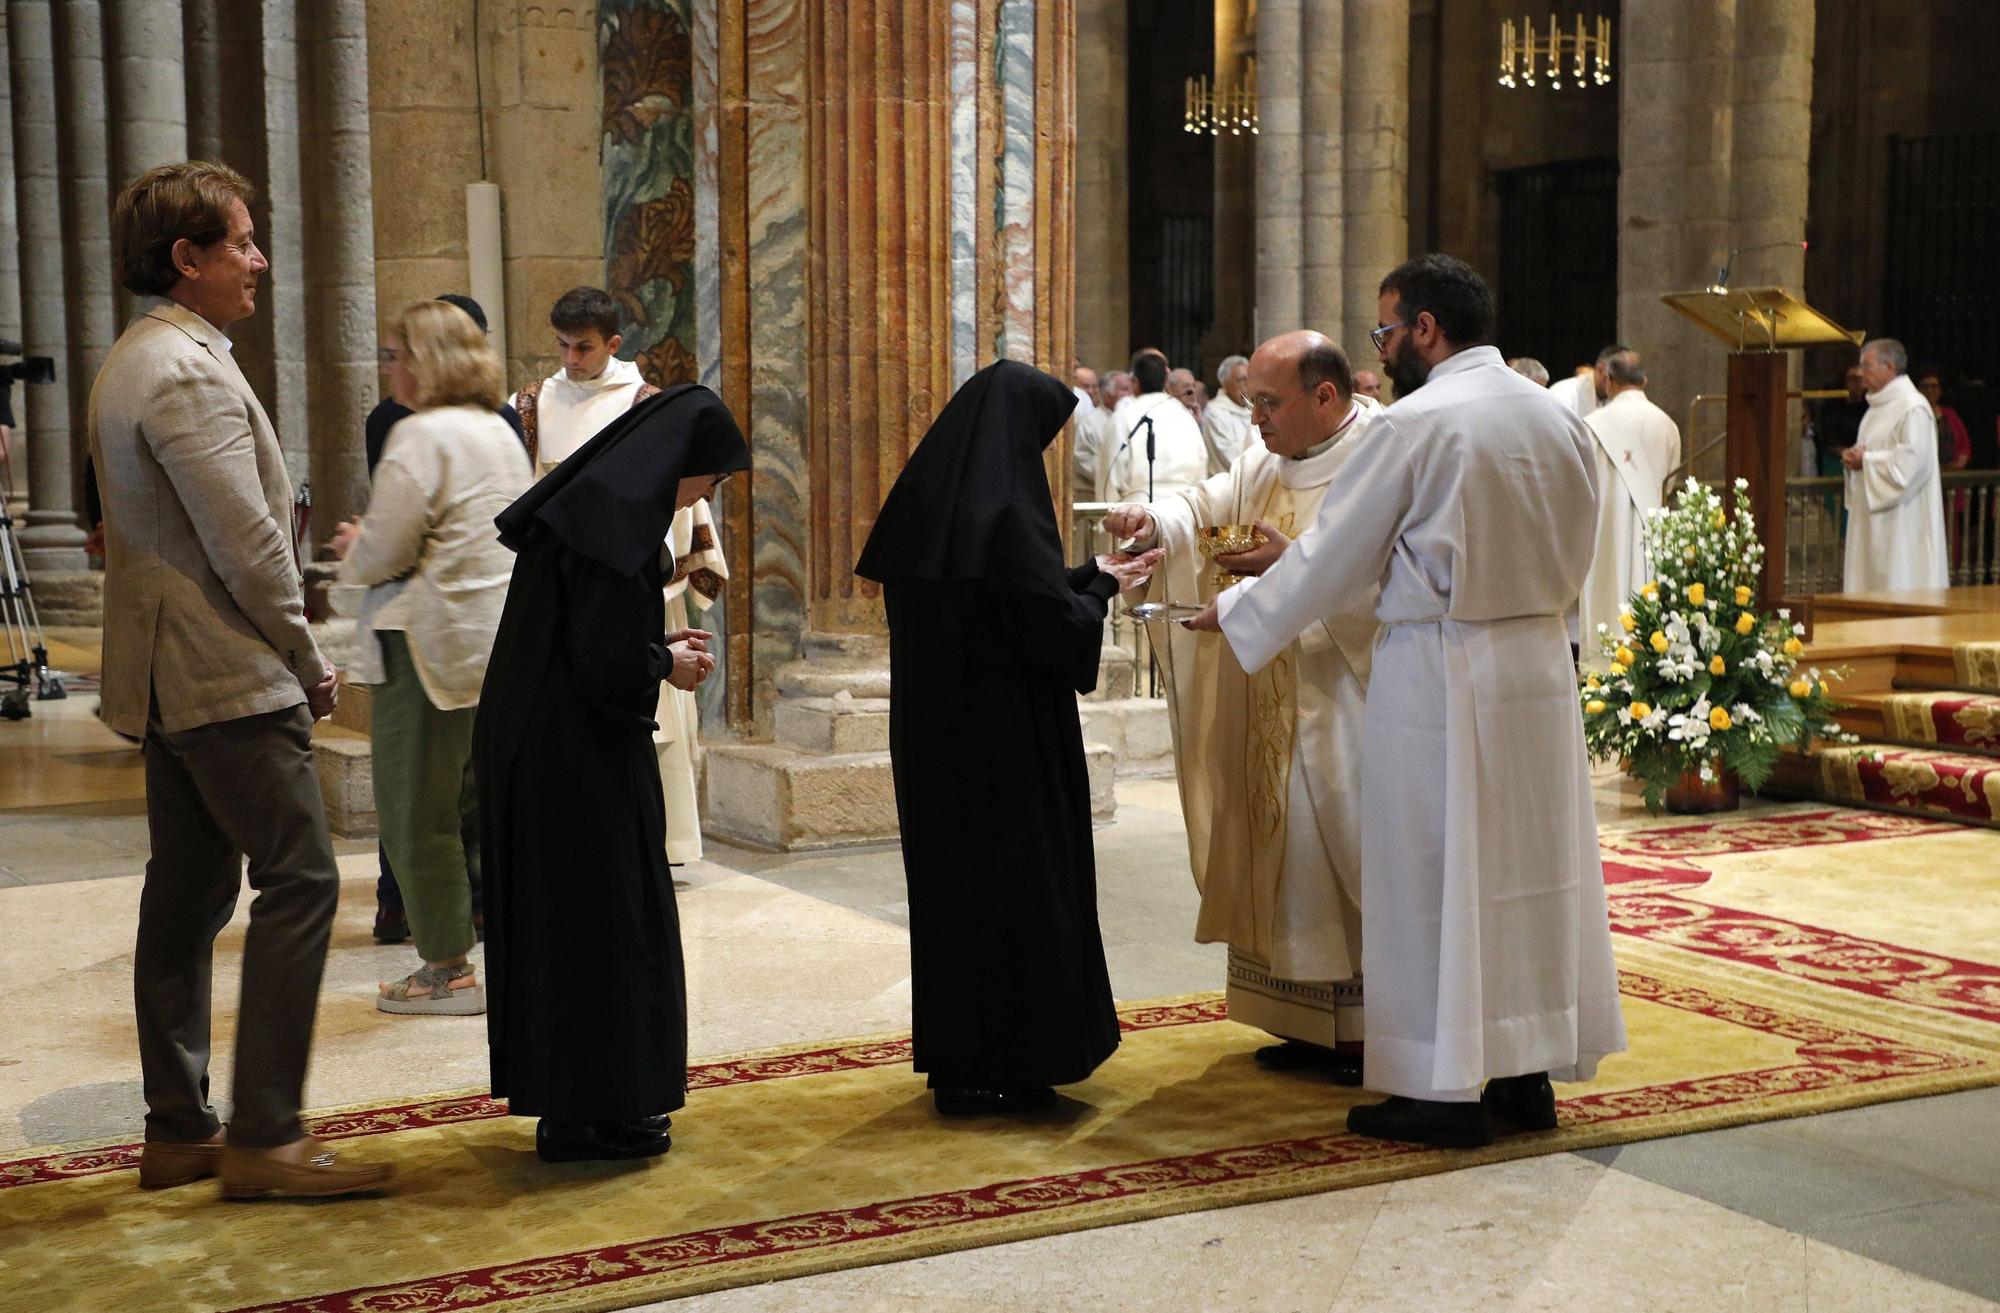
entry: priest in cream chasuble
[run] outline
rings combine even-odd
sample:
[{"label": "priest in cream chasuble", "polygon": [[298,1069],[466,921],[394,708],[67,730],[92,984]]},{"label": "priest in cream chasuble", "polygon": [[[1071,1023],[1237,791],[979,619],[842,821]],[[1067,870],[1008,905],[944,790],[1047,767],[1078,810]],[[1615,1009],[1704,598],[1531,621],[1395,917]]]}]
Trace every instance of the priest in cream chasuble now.
[{"label": "priest in cream chasuble", "polygon": [[[1360,859],[1359,811],[1363,701],[1376,626],[1370,604],[1311,625],[1264,669],[1247,674],[1224,643],[1205,642],[1177,626],[1160,626],[1153,639],[1165,672],[1191,867],[1202,896],[1195,938],[1229,944],[1228,1001],[1231,1017],[1289,1041],[1258,1056],[1267,1066],[1324,1068],[1358,1081],[1361,1026]],[[1338,347],[1317,333],[1293,333],[1267,342],[1252,360],[1247,391],[1262,431],[1221,474],[1151,504],[1119,507],[1108,526],[1168,552],[1149,587],[1148,600],[1204,604],[1216,595],[1226,571],[1198,553],[1198,528],[1260,524],[1270,541],[1235,565],[1252,574],[1315,521],[1326,487],[1380,406],[1353,394],[1352,374]]]}]

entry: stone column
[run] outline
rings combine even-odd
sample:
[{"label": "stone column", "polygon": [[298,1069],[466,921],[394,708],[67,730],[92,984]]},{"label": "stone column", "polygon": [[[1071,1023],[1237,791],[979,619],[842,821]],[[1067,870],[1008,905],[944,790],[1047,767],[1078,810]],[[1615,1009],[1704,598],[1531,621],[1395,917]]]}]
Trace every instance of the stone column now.
[{"label": "stone column", "polygon": [[1301,325],[1306,307],[1303,292],[1305,232],[1301,129],[1305,69],[1301,0],[1260,0],[1256,18],[1260,130],[1254,155],[1257,186],[1255,237],[1257,256],[1254,337],[1260,340]]},{"label": "stone column", "polygon": [[1127,93],[1127,0],[1077,0],[1076,136],[1077,288],[1077,353],[1085,363],[1100,370],[1123,368],[1131,350],[1129,246],[1130,196]]},{"label": "stone column", "polygon": [[[67,364],[67,388],[72,419],[70,445],[77,472],[74,484],[80,494],[84,444],[82,429],[90,388],[117,332],[109,219],[108,154],[103,14],[97,0],[63,0],[57,11],[58,86],[62,105],[59,127],[63,176],[66,287],[70,308],[70,350],[66,361],[58,355],[59,371]],[[71,505],[82,506],[81,496]]]},{"label": "stone column", "polygon": [[[0,232],[19,235],[15,190],[12,94],[0,94]],[[0,337],[18,341],[22,338],[20,291],[19,241],[0,243]],[[24,418],[29,403],[22,386],[14,386],[10,392],[17,430],[16,440],[10,445],[9,470],[12,479],[11,492],[0,490],[7,500],[2,509],[16,516],[25,514],[28,470]],[[8,69],[8,36],[5,22],[0,20],[0,70]],[[0,358],[0,364],[10,363],[6,358]]]},{"label": "stone column", "polygon": [[1314,328],[1337,338],[1344,305],[1343,284],[1345,146],[1343,89],[1350,60],[1345,57],[1345,11],[1352,0],[1304,0],[1299,58],[1302,62],[1300,151],[1302,299],[1297,320],[1290,324],[1273,324],[1265,336],[1291,328]]},{"label": "stone column", "polygon": [[365,0],[315,0],[300,31],[310,73],[308,127],[301,153],[314,163],[303,175],[307,211],[305,231],[313,247],[305,273],[310,345],[306,374],[310,408],[309,466],[314,498],[312,533],[319,540],[337,523],[364,510],[368,494],[364,446],[364,421],[377,400],[377,335]]},{"label": "stone column", "polygon": [[223,35],[220,29],[219,0],[184,0],[182,46],[185,57],[186,126],[189,158],[215,159],[223,156],[221,88],[223,81]]},{"label": "stone column", "polygon": [[1376,325],[1379,280],[1407,256],[1410,0],[1345,0],[1345,85],[1343,91],[1342,319],[1340,323],[1313,324],[1329,334],[1358,363],[1374,359],[1365,334]]},{"label": "stone column", "polygon": [[818,6],[794,0],[724,0],[720,24],[723,295],[748,311],[723,323],[723,390],[750,431],[755,468],[747,521],[731,533],[752,543],[750,560],[732,559],[732,575],[749,574],[748,595],[731,588],[736,639],[749,629],[748,678],[732,667],[732,692],[749,694],[745,730],[774,732],[775,741],[710,747],[707,820],[711,831],[765,847],[796,849],[893,839],[897,823],[886,747],[888,676],[878,587],[851,572],[886,490],[954,386],[954,359],[1020,358],[1052,372],[1066,369],[1071,352],[1073,14],[1069,0],[881,0],[867,7]]},{"label": "stone column", "polygon": [[180,0],[109,0],[106,23],[109,46],[112,135],[111,144],[111,182],[118,189],[150,167],[188,158],[188,96],[184,65],[184,26]]}]

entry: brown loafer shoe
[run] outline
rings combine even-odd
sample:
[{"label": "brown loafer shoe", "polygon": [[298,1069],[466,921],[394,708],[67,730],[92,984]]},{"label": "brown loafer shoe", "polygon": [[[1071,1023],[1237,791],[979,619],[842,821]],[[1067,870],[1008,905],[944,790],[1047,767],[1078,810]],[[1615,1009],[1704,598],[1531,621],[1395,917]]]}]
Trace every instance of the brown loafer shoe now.
[{"label": "brown loafer shoe", "polygon": [[303,1136],[289,1144],[269,1149],[249,1149],[230,1145],[222,1151],[219,1167],[223,1198],[237,1200],[276,1195],[300,1197],[326,1197],[360,1193],[384,1187],[394,1172],[388,1164],[340,1164],[331,1148],[310,1136]]},{"label": "brown loafer shoe", "polygon": [[139,1169],[139,1184],[142,1189],[153,1190],[177,1187],[216,1175],[224,1144],[224,1133],[219,1129],[210,1140],[196,1143],[179,1143],[147,1140],[142,1147]]}]

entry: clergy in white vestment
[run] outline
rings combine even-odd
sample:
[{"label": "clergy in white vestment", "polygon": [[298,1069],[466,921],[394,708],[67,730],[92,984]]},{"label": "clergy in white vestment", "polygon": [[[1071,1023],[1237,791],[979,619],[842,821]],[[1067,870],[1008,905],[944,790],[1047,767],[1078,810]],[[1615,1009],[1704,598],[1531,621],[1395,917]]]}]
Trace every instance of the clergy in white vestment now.
[{"label": "clergy in white vestment", "polygon": [[1944,588],[1950,584],[1938,454],[1936,418],[1929,404],[1906,374],[1907,356],[1902,343],[1887,338],[1865,343],[1859,360],[1869,407],[1861,423],[1857,443],[1843,450],[1847,523],[1842,590],[1849,593]]},{"label": "clergy in white vestment", "polygon": [[1208,451],[1210,476],[1228,470],[1256,436],[1248,395],[1249,361],[1241,355],[1231,355],[1224,360],[1217,370],[1219,390],[1202,411],[1201,430]]},{"label": "clergy in white vestment", "polygon": [[1123,403],[1114,414],[1110,438],[1113,448],[1105,467],[1103,500],[1116,502],[1154,500],[1196,485],[1207,477],[1208,455],[1197,420],[1184,403],[1166,390],[1168,369],[1164,356],[1142,351],[1132,370],[1140,394]]},{"label": "clergy in white vestment", "polygon": [[[1153,635],[1165,673],[1191,868],[1201,899],[1195,939],[1229,944],[1227,998],[1231,1019],[1269,1031],[1285,1042],[1256,1051],[1267,1068],[1328,1070],[1340,1084],[1359,1084],[1362,1033],[1360,846],[1363,706],[1376,622],[1370,598],[1345,613],[1316,621],[1261,671],[1247,674],[1226,645],[1169,625]],[[1266,341],[1249,361],[1247,389],[1263,430],[1225,472],[1150,505],[1122,505],[1107,515],[1106,529],[1168,553],[1149,585],[1148,600],[1194,603],[1212,599],[1220,565],[1254,572],[1312,524],[1328,485],[1380,405],[1356,397],[1345,353],[1319,333],[1297,332]],[[1231,556],[1212,565],[1195,546],[1198,527],[1256,523],[1268,535],[1259,562]]]},{"label": "clergy in white vestment", "polygon": [[1549,392],[1580,417],[1586,417],[1608,399],[1607,365],[1611,356],[1626,349],[1622,344],[1612,344],[1602,348],[1593,366],[1578,366],[1572,377],[1549,384]]},{"label": "clergy in white vestment", "polygon": [[[654,741],[657,746],[666,816],[667,852],[669,863],[682,864],[700,859],[703,854],[696,772],[698,713],[695,694],[662,680]],[[708,498],[675,513],[668,536],[674,564],[665,591],[666,634],[701,627],[701,618],[718,600],[729,574]]]},{"label": "clergy in white vestment", "polygon": [[1072,459],[1075,500],[1091,500],[1095,493],[1100,449],[1110,426],[1110,412],[1101,404],[1102,396],[1096,371],[1084,366],[1074,368],[1072,390],[1078,401],[1073,417]]},{"label": "clergy in white vestment", "polygon": [[1591,566],[1580,600],[1583,663],[1602,667],[1609,662],[1597,650],[1598,627],[1615,625],[1625,602],[1652,577],[1641,532],[1647,515],[1663,504],[1663,485],[1681,459],[1681,435],[1672,417],[1645,397],[1645,364],[1636,351],[1626,350],[1613,355],[1607,363],[1607,401],[1583,420],[1595,440],[1594,459],[1599,495]]},{"label": "clergy in white vestment", "polygon": [[1361,434],[1325,492],[1314,528],[1292,543],[1264,574],[1227,590],[1189,627],[1220,630],[1244,670],[1260,671],[1318,621],[1348,612],[1379,591],[1364,727],[1362,903],[1367,979],[1365,1084],[1392,1097],[1350,1110],[1347,1129],[1358,1134],[1464,1148],[1490,1142],[1496,1124],[1527,1130],[1557,1125],[1551,1080],[1589,1080],[1602,1056],[1625,1048],[1581,719],[1561,614],[1581,590],[1595,518],[1594,440],[1578,418],[1508,367],[1490,345],[1493,298],[1476,273],[1456,258],[1431,254],[1401,265],[1382,282],[1375,339],[1399,398]]},{"label": "clergy in white vestment", "polygon": [[522,417],[524,435],[537,478],[547,473],[635,403],[659,391],[644,380],[636,363],[615,357],[622,341],[617,303],[602,289],[580,286],[565,293],[553,306],[549,317],[564,365],[555,374],[522,388],[510,400]]}]

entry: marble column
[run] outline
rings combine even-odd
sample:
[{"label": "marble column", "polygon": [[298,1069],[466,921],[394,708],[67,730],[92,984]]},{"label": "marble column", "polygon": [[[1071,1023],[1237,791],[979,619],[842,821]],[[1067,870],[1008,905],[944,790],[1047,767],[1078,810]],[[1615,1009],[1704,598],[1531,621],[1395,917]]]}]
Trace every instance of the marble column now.
[{"label": "marble column", "polygon": [[304,173],[305,233],[311,247],[304,278],[310,349],[306,361],[314,536],[321,537],[337,523],[364,510],[369,490],[363,439],[365,419],[377,400],[377,319],[365,0],[316,0],[303,18],[299,35],[310,76],[304,90],[309,101],[301,153],[313,163]]},{"label": "marble column", "polygon": [[[1074,343],[1074,12],[1070,0],[875,0],[838,8],[785,0],[724,0],[718,36],[722,392],[750,433],[754,464],[749,502],[732,502],[729,538],[751,549],[732,559],[731,725],[749,740],[708,749],[707,828],[759,846],[793,849],[887,840],[897,828],[887,753],[887,652],[878,586],[851,573],[884,495],[963,371],[1004,356],[1065,372]],[[1066,498],[1066,479],[1054,474],[1053,495]]]},{"label": "marble column", "polygon": [[1260,340],[1301,326],[1304,318],[1305,230],[1302,169],[1303,19],[1301,0],[1260,0],[1256,16],[1260,130],[1254,153],[1257,188],[1255,238],[1257,255],[1253,336]]},{"label": "marble column", "polygon": [[1345,11],[1355,0],[1304,0],[1299,58],[1302,64],[1300,86],[1301,269],[1302,297],[1298,319],[1293,324],[1272,327],[1273,332],[1291,328],[1314,328],[1338,339],[1343,306],[1345,179],[1344,85],[1349,61],[1345,55]]},{"label": "marble column", "polygon": [[1122,368],[1131,352],[1129,256],[1130,178],[1126,74],[1127,0],[1077,0],[1076,126],[1077,316],[1077,352],[1085,363],[1100,370]]},{"label": "marble column", "polygon": [[1377,289],[1383,276],[1406,257],[1408,237],[1409,41],[1410,0],[1345,0],[1345,83],[1342,94],[1342,315],[1339,323],[1313,324],[1332,336],[1354,361],[1373,361],[1366,333],[1377,325]]}]

